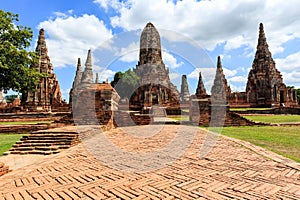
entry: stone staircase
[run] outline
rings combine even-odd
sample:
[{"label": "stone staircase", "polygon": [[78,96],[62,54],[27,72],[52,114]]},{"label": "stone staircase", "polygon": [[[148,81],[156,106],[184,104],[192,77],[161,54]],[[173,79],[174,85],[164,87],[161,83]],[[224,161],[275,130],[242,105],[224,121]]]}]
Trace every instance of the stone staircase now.
[{"label": "stone staircase", "polygon": [[79,143],[79,137],[77,132],[69,131],[70,132],[60,131],[36,131],[27,136],[23,136],[20,141],[16,142],[13,146],[9,151],[10,152],[5,152],[4,154],[36,154],[47,155],[59,153],[62,149],[67,149]]}]

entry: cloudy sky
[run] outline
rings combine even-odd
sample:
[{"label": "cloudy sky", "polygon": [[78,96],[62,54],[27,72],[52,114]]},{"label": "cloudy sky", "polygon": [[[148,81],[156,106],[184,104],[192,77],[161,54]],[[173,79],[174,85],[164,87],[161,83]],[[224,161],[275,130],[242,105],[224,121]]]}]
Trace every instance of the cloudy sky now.
[{"label": "cloudy sky", "polygon": [[[111,79],[116,71],[132,68],[137,64],[138,58],[139,37],[141,30],[150,20],[160,32],[162,39],[163,56],[164,62],[170,70],[170,76],[180,90],[180,74],[187,74],[190,85],[190,92],[194,93],[199,70],[203,73],[207,90],[210,90],[213,69],[216,65],[217,55],[221,56],[225,75],[233,91],[244,91],[248,73],[251,67],[257,43],[258,29],[259,23],[263,22],[268,43],[277,67],[283,76],[284,82],[288,85],[300,88],[300,0],[234,0],[185,0],[179,1],[171,0],[73,0],[0,0],[0,9],[19,14],[19,24],[31,27],[34,33],[31,49],[35,49],[39,29],[44,28],[50,58],[60,83],[64,99],[68,99],[68,93],[74,77],[77,59],[79,56],[85,62],[88,49],[93,50],[94,71],[99,73],[102,80]],[[204,56],[211,60],[211,64],[199,63]],[[179,46],[183,40],[185,45]]]}]

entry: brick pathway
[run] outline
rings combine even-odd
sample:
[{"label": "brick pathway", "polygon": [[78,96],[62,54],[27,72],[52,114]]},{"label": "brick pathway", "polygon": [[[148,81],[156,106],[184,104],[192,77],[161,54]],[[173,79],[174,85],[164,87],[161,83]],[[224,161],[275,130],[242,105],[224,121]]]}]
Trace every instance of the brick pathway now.
[{"label": "brick pathway", "polygon": [[[140,167],[149,170],[145,172],[130,172],[118,170],[96,159],[94,155],[89,154],[84,146],[91,144],[95,145],[97,140],[90,140],[55,155],[43,158],[43,162],[34,163],[16,170],[0,177],[0,199],[131,199],[252,199],[300,199],[300,175],[299,164],[289,161],[287,165],[282,161],[281,157],[239,141],[221,137],[210,153],[203,158],[199,159],[199,152],[206,135],[206,131],[198,129],[192,144],[179,159],[165,167],[150,172],[148,166],[157,167],[156,160],[151,160],[141,163]],[[188,131],[195,131],[192,127],[186,126],[167,125],[163,128],[153,127],[130,127],[136,135],[130,135],[123,132],[130,129],[116,129],[101,134],[116,146],[128,152],[135,154],[152,152],[161,149],[173,140],[173,139],[180,130]],[[151,137],[145,137],[146,130],[159,130],[159,132]],[[116,152],[103,151],[102,157],[97,157],[101,159]],[[118,164],[124,164],[124,160],[120,159]],[[173,154],[163,154],[167,158]],[[127,161],[132,164],[132,159]],[[269,158],[275,158],[276,162]],[[119,158],[114,161],[115,165]]]}]

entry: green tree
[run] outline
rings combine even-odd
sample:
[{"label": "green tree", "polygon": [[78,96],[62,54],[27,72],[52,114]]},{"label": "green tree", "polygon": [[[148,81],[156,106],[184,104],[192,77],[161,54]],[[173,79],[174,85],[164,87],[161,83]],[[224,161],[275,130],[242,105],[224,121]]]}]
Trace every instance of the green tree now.
[{"label": "green tree", "polygon": [[19,95],[7,95],[6,94],[5,99],[7,103],[12,103],[18,96]]},{"label": "green tree", "polygon": [[299,89],[294,89],[296,90],[296,94],[298,102],[299,105],[300,103],[300,89],[298,88]]},{"label": "green tree", "polygon": [[129,69],[123,73],[121,72],[117,72],[114,77],[114,79],[111,83],[111,84],[116,90],[122,99],[123,98],[127,97],[129,99],[135,96],[135,90],[137,89],[139,77],[135,74],[135,72],[130,69]]},{"label": "green tree", "polygon": [[26,50],[30,45],[32,39],[33,33],[31,28],[23,26],[15,25],[19,20],[18,15],[0,10],[0,89],[2,89],[6,92],[11,89],[18,92],[24,93],[30,90],[34,90],[36,85],[42,76],[42,74],[36,69],[29,67],[38,64],[38,56],[35,52]]}]

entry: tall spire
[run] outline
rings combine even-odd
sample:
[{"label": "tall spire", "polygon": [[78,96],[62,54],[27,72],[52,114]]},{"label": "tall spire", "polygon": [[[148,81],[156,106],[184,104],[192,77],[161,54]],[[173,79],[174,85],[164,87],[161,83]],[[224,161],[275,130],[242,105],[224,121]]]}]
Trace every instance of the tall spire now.
[{"label": "tall spire", "polygon": [[152,64],[158,64],[162,63],[161,46],[160,36],[157,30],[153,24],[149,22],[145,27],[142,32],[140,40],[140,48],[139,63],[140,65],[149,63]]},{"label": "tall spire", "polygon": [[75,77],[73,83],[73,87],[71,88],[75,89],[80,85],[82,77],[82,72],[83,74],[81,64],[81,60],[79,57],[77,63],[77,68]]},{"label": "tall spire", "polygon": [[89,84],[93,83],[93,79],[92,64],[91,54],[91,50],[88,50],[88,53],[85,65],[85,67],[84,71],[82,75],[81,83],[84,84]]},{"label": "tall spire", "polygon": [[51,62],[50,64],[50,59],[48,55],[48,51],[45,38],[44,29],[40,29],[37,43],[36,50],[35,50],[39,56],[40,57],[39,64],[33,67],[38,68],[39,68],[40,72],[48,73],[51,74],[53,69]]},{"label": "tall spire", "polygon": [[182,75],[181,90],[181,101],[185,102],[189,101],[190,95],[188,86],[187,77],[186,75]]},{"label": "tall spire", "polygon": [[96,77],[95,82],[96,84],[99,83],[99,78],[98,73],[96,73]]},{"label": "tall spire", "polygon": [[221,60],[220,56],[218,56],[217,67],[216,73],[213,86],[212,85],[211,94],[212,100],[219,103],[224,102],[222,103],[227,103],[227,96],[231,93],[230,88],[227,83],[222,67]]},{"label": "tall spire", "polygon": [[260,23],[259,28],[259,33],[258,40],[257,49],[256,53],[255,58],[258,59],[262,58],[267,57],[271,58],[272,56],[270,51],[269,50],[264,30],[264,27],[262,23]]},{"label": "tall spire", "polygon": [[203,83],[201,72],[199,72],[199,76],[198,83],[196,91],[196,95],[198,98],[202,98],[207,96],[207,93],[205,87]]}]

